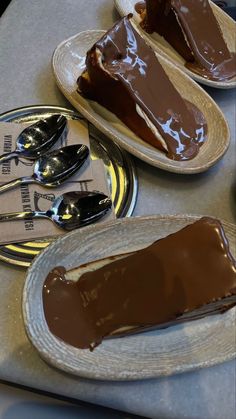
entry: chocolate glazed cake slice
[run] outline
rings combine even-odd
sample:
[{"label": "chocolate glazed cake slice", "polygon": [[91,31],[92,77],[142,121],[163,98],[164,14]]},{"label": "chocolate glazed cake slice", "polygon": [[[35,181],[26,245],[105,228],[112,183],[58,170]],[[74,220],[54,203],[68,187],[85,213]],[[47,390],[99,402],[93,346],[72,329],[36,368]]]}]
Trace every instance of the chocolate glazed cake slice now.
[{"label": "chocolate glazed cake slice", "polygon": [[236,54],[229,51],[211,7],[208,0],[147,0],[142,5],[136,4],[136,11],[140,13],[142,20],[141,26],[149,33],[157,32],[167,40],[174,48],[187,62],[186,67],[204,77],[211,80],[220,81],[229,80],[236,76]]},{"label": "chocolate glazed cake slice", "polygon": [[214,219],[205,217],[175,233],[157,241],[146,248],[128,255],[121,255],[87,264],[68,272],[63,268],[56,268],[49,274],[44,283],[43,296],[44,312],[49,329],[55,335],[70,344],[79,348],[94,348],[106,337],[121,336],[142,331],[153,328],[162,328],[177,324],[184,321],[197,319],[204,316],[223,312],[236,304],[236,263],[230,252],[228,242],[221,223]]},{"label": "chocolate glazed cake slice", "polygon": [[155,147],[165,152],[169,158],[176,160],[187,160],[195,157],[206,138],[207,126],[203,115],[194,105],[184,100],[177,91],[160,64],[155,54],[135,30],[127,16],[123,18],[96,43],[87,54],[86,61],[86,69],[78,80],[78,91],[86,98],[94,100],[115,114],[122,121],[138,136]]}]

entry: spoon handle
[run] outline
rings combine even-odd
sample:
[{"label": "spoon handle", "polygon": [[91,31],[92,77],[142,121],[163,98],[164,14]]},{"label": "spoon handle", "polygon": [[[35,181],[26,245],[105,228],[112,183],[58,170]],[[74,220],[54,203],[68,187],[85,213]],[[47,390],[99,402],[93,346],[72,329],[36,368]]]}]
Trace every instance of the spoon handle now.
[{"label": "spoon handle", "polygon": [[15,157],[18,157],[19,155],[20,154],[16,151],[13,152],[5,153],[0,156],[0,164],[1,164]]},{"label": "spoon handle", "polygon": [[46,212],[38,211],[28,211],[24,212],[16,212],[10,213],[0,214],[0,222],[15,220],[15,221],[20,220],[31,220],[35,218],[48,218],[47,214]]},{"label": "spoon handle", "polygon": [[0,186],[0,193],[4,193],[6,191],[14,188],[20,185],[25,184],[34,183],[35,181],[33,177],[22,177],[3,184],[3,185]]}]

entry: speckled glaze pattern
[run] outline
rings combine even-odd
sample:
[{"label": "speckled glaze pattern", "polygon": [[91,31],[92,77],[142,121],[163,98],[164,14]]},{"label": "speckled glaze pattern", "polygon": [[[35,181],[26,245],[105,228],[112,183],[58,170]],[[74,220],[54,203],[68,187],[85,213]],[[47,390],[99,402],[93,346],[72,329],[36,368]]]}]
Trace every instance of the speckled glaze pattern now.
[{"label": "speckled glaze pattern", "polygon": [[175,161],[168,158],[165,154],[139,138],[130,130],[113,114],[95,102],[86,100],[77,91],[77,79],[85,67],[85,59],[86,53],[89,49],[105,32],[93,30],[82,32],[61,43],[56,49],[54,53],[52,62],[55,78],[59,88],[66,97],[77,110],[100,130],[130,153],[151,165],[170,172],[188,174],[193,174],[203,172],[207,170],[223,157],[229,145],[230,137],[228,125],[223,114],[211,97],[195,82],[182,71],[161,55],[156,53],[161,64],[181,96],[198,107],[205,117],[208,127],[207,139],[201,148],[197,156],[191,160],[185,161]]},{"label": "speckled glaze pattern", "polygon": [[[133,13],[133,20],[136,25],[139,32],[156,53],[160,54],[178,67],[196,81],[202,84],[213,87],[223,89],[228,89],[236,87],[236,77],[233,78],[227,81],[215,81],[206,79],[190,70],[185,67],[185,61],[163,37],[156,33],[150,34],[146,33],[140,26],[139,24],[141,20],[140,16],[135,10],[135,5],[138,0],[114,0],[115,5],[117,10],[122,17],[129,13]],[[236,22],[230,17],[219,7],[209,0],[210,5],[222,31],[223,37],[227,45],[230,52],[236,52]]]},{"label": "speckled glaze pattern", "polygon": [[[176,231],[200,218],[184,215],[175,216],[161,216],[141,217],[119,220],[103,225],[91,226],[75,231],[64,236],[53,243],[37,257],[28,271],[23,293],[23,314],[26,331],[30,340],[37,350],[42,358],[52,365],[67,372],[83,377],[107,380],[129,380],[142,379],[175,374],[217,364],[234,358],[236,354],[235,339],[236,313],[235,307],[223,314],[206,317],[200,320],[189,322],[160,331],[153,331],[127,337],[106,340],[92,352],[72,347],[52,335],[47,326],[42,305],[42,287],[47,274],[54,266],[63,265],[67,269],[71,269],[82,264],[109,256],[141,249],[156,240]],[[227,222],[222,222],[229,241],[232,254],[236,257],[236,226]]]}]

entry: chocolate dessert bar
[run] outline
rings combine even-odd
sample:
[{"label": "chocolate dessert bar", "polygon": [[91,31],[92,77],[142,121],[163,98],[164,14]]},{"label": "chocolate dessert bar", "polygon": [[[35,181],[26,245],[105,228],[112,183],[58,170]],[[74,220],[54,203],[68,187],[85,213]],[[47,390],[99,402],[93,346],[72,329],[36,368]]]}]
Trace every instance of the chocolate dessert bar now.
[{"label": "chocolate dessert bar", "polygon": [[149,33],[157,32],[167,40],[173,47],[186,61],[186,67],[205,78],[217,81],[228,80],[236,76],[236,54],[229,51],[211,7],[208,0],[145,0],[147,1],[136,5],[136,10],[140,13],[142,20],[141,26]]},{"label": "chocolate dessert bar", "polygon": [[122,121],[138,136],[155,147],[165,152],[169,158],[176,160],[187,160],[195,157],[206,138],[207,126],[203,115],[194,105],[183,99],[171,82],[158,60],[155,54],[133,27],[128,16],[123,18],[117,23],[88,51],[86,59],[86,69],[78,79],[78,92],[88,99],[94,100],[112,112]]},{"label": "chocolate dessert bar", "polygon": [[143,331],[154,327],[161,328],[177,324],[184,321],[197,319],[207,315],[220,313],[236,305],[236,263],[229,249],[229,245],[220,221],[205,217],[179,231],[155,242],[151,245],[143,249],[127,255],[121,255],[87,264],[68,272],[63,268],[56,268],[50,272],[44,283],[43,292],[43,301],[45,317],[50,331],[59,338],[76,347],[93,349],[105,338],[113,336],[120,336]]}]

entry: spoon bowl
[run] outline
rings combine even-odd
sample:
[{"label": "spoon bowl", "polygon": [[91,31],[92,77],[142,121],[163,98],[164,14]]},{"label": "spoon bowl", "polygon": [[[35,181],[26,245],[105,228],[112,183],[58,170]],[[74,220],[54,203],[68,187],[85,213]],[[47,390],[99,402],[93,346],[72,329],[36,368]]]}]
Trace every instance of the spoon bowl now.
[{"label": "spoon bowl", "polygon": [[67,146],[57,150],[54,150],[50,153],[45,156],[40,157],[35,164],[33,176],[35,181],[44,185],[48,187],[52,186],[52,187],[60,185],[63,182],[69,177],[71,176],[83,165],[89,154],[89,150],[87,146],[79,144]]},{"label": "spoon bowl", "polygon": [[96,221],[105,215],[106,212],[110,209],[112,205],[112,201],[104,194],[100,192],[91,192],[86,191],[82,192],[69,192],[62,195],[55,199],[53,204],[52,209],[47,212],[47,216],[55,223],[61,228],[70,231],[77,228],[91,223]]},{"label": "spoon bowl", "polygon": [[65,116],[58,114],[56,114],[40,120],[33,124],[27,127],[21,132],[17,138],[16,143],[16,148],[14,152],[8,153],[3,154],[0,158],[0,164],[15,157],[21,156],[25,158],[33,160],[37,159],[44,154],[66,133],[67,129],[67,120]]},{"label": "spoon bowl", "polygon": [[89,191],[77,191],[73,192],[69,192],[55,198],[50,209],[46,211],[37,211],[21,212],[9,213],[0,215],[0,222],[18,220],[31,220],[37,218],[45,218],[49,219],[62,229],[69,231],[95,222],[101,218],[111,209],[112,205],[111,199],[103,193],[96,191],[91,192]]},{"label": "spoon bowl", "polygon": [[41,156],[36,162],[34,168],[33,175],[13,180],[0,186],[0,193],[2,193],[17,186],[22,184],[37,183],[47,187],[57,187],[78,171],[85,162],[89,154],[89,150],[87,146],[82,144],[76,144],[57,149],[52,151],[45,156]]}]

